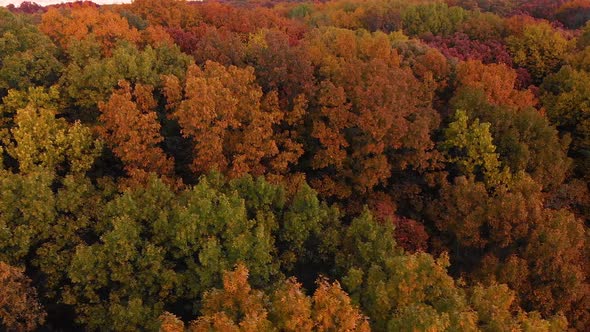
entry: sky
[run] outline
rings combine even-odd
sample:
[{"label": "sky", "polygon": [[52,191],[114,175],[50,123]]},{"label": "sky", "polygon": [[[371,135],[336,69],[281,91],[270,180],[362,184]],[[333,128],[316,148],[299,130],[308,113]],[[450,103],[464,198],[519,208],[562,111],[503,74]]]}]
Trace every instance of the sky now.
[{"label": "sky", "polygon": [[[30,0],[28,1],[34,2],[40,5],[46,5],[59,3],[66,2],[71,2],[76,0],[69,0],[71,1],[65,0]],[[105,4],[120,3],[131,2],[131,0],[94,0],[92,1],[98,4]],[[0,0],[0,6],[6,6],[10,4],[13,4],[17,6],[21,4],[20,3],[24,1],[25,0]]]}]

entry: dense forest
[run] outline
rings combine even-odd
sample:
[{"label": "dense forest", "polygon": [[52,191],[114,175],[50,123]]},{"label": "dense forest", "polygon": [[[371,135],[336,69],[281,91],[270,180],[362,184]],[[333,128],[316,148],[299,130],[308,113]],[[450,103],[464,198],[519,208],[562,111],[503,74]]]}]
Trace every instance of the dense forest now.
[{"label": "dense forest", "polygon": [[86,1],[44,7],[30,2],[0,8],[0,330],[15,331],[431,331],[590,331],[590,21],[590,0],[437,0],[229,1],[136,0],[129,4],[102,6]]}]

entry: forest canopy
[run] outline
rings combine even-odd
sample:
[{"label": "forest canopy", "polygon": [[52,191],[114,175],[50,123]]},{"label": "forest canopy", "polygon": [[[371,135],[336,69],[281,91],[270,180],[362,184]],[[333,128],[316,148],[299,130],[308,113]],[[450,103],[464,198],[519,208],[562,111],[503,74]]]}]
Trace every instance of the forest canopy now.
[{"label": "forest canopy", "polygon": [[589,331],[590,316],[590,0],[429,0],[233,1],[135,0],[128,4],[102,5],[87,1],[45,6],[30,2],[0,8],[0,330],[15,331],[449,331]]}]

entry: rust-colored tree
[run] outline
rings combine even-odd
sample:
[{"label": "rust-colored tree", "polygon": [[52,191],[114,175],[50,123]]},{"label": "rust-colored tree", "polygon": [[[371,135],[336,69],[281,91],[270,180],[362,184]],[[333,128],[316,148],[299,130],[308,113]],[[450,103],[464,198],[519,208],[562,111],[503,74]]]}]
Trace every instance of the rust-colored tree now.
[{"label": "rust-colored tree", "polygon": [[239,264],[234,271],[225,273],[223,279],[223,289],[216,289],[206,293],[203,300],[202,316],[190,324],[190,330],[195,332],[215,330],[238,331],[258,331],[267,330],[271,327],[271,323],[267,318],[268,314],[264,306],[264,292],[252,289],[248,282],[248,270],[244,265]]},{"label": "rust-colored tree", "polygon": [[0,317],[1,321],[0,328],[4,328],[10,331],[33,331],[44,323],[46,314],[37,298],[36,290],[31,285],[31,280],[24,274],[23,270],[9,265],[0,261]]},{"label": "rust-colored tree", "polygon": [[284,116],[279,107],[276,93],[263,94],[261,89],[255,82],[255,76],[251,67],[242,69],[234,66],[226,67],[218,63],[208,61],[203,68],[192,66],[187,73],[186,81],[181,83],[176,77],[169,76],[165,78],[165,93],[171,118],[177,120],[180,125],[183,136],[192,139],[195,146],[192,167],[195,172],[200,173],[215,170],[228,174],[232,177],[238,177],[244,174],[260,175],[264,174],[275,175],[285,174],[291,164],[296,162],[302,151],[300,146],[286,137],[275,134],[275,126],[281,122]]},{"label": "rust-colored tree", "polygon": [[65,49],[71,44],[72,40],[80,40],[88,38],[94,38],[101,46],[104,54],[108,56],[118,40],[125,40],[134,43],[139,42],[141,38],[140,34],[135,28],[130,26],[128,21],[116,13],[103,9],[92,6],[83,5],[81,6],[77,5],[68,10],[62,9],[50,8],[42,17],[42,21],[40,26],[40,30],[49,36]]},{"label": "rust-colored tree", "polygon": [[533,93],[529,90],[517,90],[516,87],[518,75],[516,71],[504,64],[484,64],[480,61],[476,60],[461,62],[457,67],[457,80],[460,87],[468,87],[482,90],[485,94],[489,103],[494,105],[503,106],[509,106],[519,108],[533,107],[536,103]]},{"label": "rust-colored tree", "polygon": [[108,101],[99,105],[101,113],[99,119],[101,123],[97,129],[100,134],[114,153],[124,164],[124,168],[131,180],[129,184],[137,184],[146,183],[151,172],[170,180],[173,175],[174,160],[168,157],[160,146],[163,140],[160,130],[161,126],[158,120],[158,115],[154,110],[157,105],[154,99],[151,86],[137,84],[133,89],[128,81],[120,81],[119,88],[113,94]]},{"label": "rust-colored tree", "polygon": [[[249,270],[240,262],[233,271],[225,271],[223,278],[223,289],[215,289],[205,293],[203,301],[202,315],[189,324],[189,332],[222,331],[248,332],[260,331],[316,331],[320,332],[337,331],[364,332],[370,331],[368,321],[354,304],[346,292],[342,290],[338,282],[331,283],[326,279],[321,278],[316,281],[318,287],[311,298],[305,295],[299,283],[293,277],[280,283],[275,291],[269,295],[260,290],[252,289],[248,281]],[[166,332],[182,331],[182,322],[171,313],[165,313],[160,317],[161,325],[161,331]]]},{"label": "rust-colored tree", "polygon": [[[305,41],[305,46],[313,65],[317,68],[323,80],[308,111],[313,125],[312,137],[318,140],[306,148],[314,157],[309,175],[311,184],[325,196],[348,198],[354,193],[364,195],[373,191],[376,187],[389,184],[393,173],[411,169],[420,171],[430,167],[433,145],[429,132],[438,125],[438,115],[433,111],[431,102],[436,85],[420,83],[410,68],[401,65],[399,55],[391,47],[388,37],[381,33],[370,34],[366,32],[356,34],[348,30],[332,28],[314,31]],[[431,72],[428,77],[434,78]]]},{"label": "rust-colored tree", "polygon": [[189,6],[185,0],[135,0],[129,6],[131,11],[147,21],[151,26],[161,26],[173,28],[183,28],[188,26],[197,24],[199,22],[197,13],[193,8],[193,6]]}]

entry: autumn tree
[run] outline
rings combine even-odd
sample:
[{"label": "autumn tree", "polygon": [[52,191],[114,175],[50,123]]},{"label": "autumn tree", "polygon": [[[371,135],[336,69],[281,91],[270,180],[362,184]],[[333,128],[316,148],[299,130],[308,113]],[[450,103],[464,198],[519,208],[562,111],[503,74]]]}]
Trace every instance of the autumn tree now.
[{"label": "autumn tree", "polygon": [[364,31],[357,33],[347,30],[331,28],[316,31],[308,36],[305,46],[312,62],[319,72],[322,83],[309,107],[308,115],[313,121],[312,137],[317,139],[316,144],[306,146],[306,151],[310,151],[316,160],[312,163],[311,184],[325,195],[340,198],[347,198],[353,193],[366,194],[378,186],[387,184],[393,172],[409,169],[419,170],[429,167],[430,150],[433,146],[429,137],[430,130],[438,124],[438,118],[431,106],[432,90],[418,81],[410,68],[400,66],[400,60],[396,51],[392,49],[386,35],[381,33],[370,34]]},{"label": "autumn tree", "polygon": [[581,29],[581,34],[577,39],[577,46],[582,50],[583,50],[588,46],[590,46],[590,23],[586,23]]},{"label": "autumn tree", "polygon": [[[312,300],[306,294],[300,283],[294,278],[289,278],[280,284],[270,296],[269,318],[278,329],[285,331],[308,331],[313,330],[316,324],[313,317],[314,311],[312,307]],[[326,320],[332,318],[331,315],[326,315]],[[349,316],[352,320],[359,317]],[[356,313],[351,313],[359,315],[361,313],[357,311]],[[335,283],[334,287],[338,287]]]},{"label": "autumn tree", "polygon": [[448,37],[440,36],[433,36],[424,39],[429,45],[438,49],[447,57],[453,57],[463,61],[470,60],[478,60],[484,63],[504,63],[508,65],[512,65],[512,58],[506,47],[502,42],[495,40],[487,40],[471,39],[466,33],[456,33]]},{"label": "autumn tree", "polygon": [[290,20],[273,10],[259,6],[246,6],[240,7],[218,2],[205,2],[195,7],[200,15],[204,23],[219,28],[224,28],[241,36],[246,39],[248,34],[255,33],[260,30],[275,28],[288,34],[291,43],[301,39],[306,29],[304,25],[296,21]]},{"label": "autumn tree", "polygon": [[195,145],[192,167],[195,172],[200,173],[215,170],[226,173],[233,177],[238,177],[247,173],[258,175],[266,174],[277,175],[285,174],[290,164],[295,163],[302,152],[300,147],[287,138],[275,137],[275,127],[282,119],[283,115],[279,107],[276,93],[263,94],[255,79],[252,68],[241,69],[234,66],[226,67],[214,62],[206,62],[204,69],[193,65],[187,73],[186,80],[182,83],[175,77],[167,77],[165,84],[165,91],[171,118],[177,120],[180,125],[183,136],[192,139]]},{"label": "autumn tree", "polygon": [[537,18],[548,19],[552,18],[556,10],[557,10],[565,3],[569,0],[533,0],[531,1],[521,1],[517,6],[518,10],[532,16]]},{"label": "autumn tree", "polygon": [[182,51],[193,56],[197,64],[202,65],[208,60],[220,63],[227,66],[231,65],[240,66],[244,65],[245,48],[245,44],[240,35],[223,27],[219,28],[218,27],[202,24],[190,29],[170,29],[169,31],[175,42],[180,47]]},{"label": "autumn tree", "polygon": [[[254,68],[257,81],[265,92],[277,91],[281,108],[288,110],[294,110],[298,98],[310,96],[315,86],[313,68],[310,59],[303,48],[290,43],[288,34],[277,29],[262,30],[255,34],[251,35],[246,45],[245,56],[246,62]],[[296,117],[295,113],[290,117]],[[289,121],[297,121],[296,118]]]},{"label": "autumn tree", "polygon": [[432,100],[432,106],[437,110],[442,111],[448,101],[448,95],[451,82],[453,59],[449,59],[439,50],[415,39],[408,39],[407,36],[393,33],[388,36],[393,39],[392,44],[393,49],[397,52],[400,57],[400,63],[402,67],[409,67],[412,71],[414,75],[422,84],[422,89],[427,94],[423,98]]},{"label": "autumn tree", "polygon": [[355,331],[369,331],[369,325],[366,319],[353,305],[347,293],[342,290],[339,283],[329,284],[327,280],[317,280],[318,287],[314,293],[312,300],[312,316],[317,323],[317,331],[330,331],[334,330]]},{"label": "autumn tree", "polygon": [[419,221],[404,217],[397,214],[397,205],[394,201],[394,197],[382,192],[374,194],[369,200],[369,206],[376,220],[382,223],[392,223],[395,228],[394,236],[397,244],[407,252],[412,253],[419,251],[427,251],[429,236],[423,223]]},{"label": "autumn tree", "polygon": [[97,129],[107,144],[124,163],[126,172],[132,178],[132,182],[146,183],[149,177],[149,173],[154,173],[161,176],[168,177],[173,176],[173,160],[167,156],[160,146],[163,140],[160,132],[161,126],[158,120],[158,116],[154,109],[158,105],[153,95],[153,87],[137,84],[133,89],[127,81],[121,81],[119,90],[114,91],[108,102],[99,104],[101,115],[99,119],[102,125]]},{"label": "autumn tree", "polygon": [[489,103],[494,105],[521,108],[533,107],[536,103],[535,97],[530,90],[518,90],[516,86],[517,82],[517,72],[503,64],[491,64],[485,65],[479,61],[467,61],[460,63],[457,67],[457,81],[459,88],[463,87],[467,87],[480,90],[484,92]]},{"label": "autumn tree", "polygon": [[22,331],[34,331],[38,326],[42,326],[45,320],[46,314],[38,300],[36,291],[31,285],[31,280],[24,274],[23,270],[9,265],[0,261],[0,310],[1,326],[7,330]]},{"label": "autumn tree", "polygon": [[[458,29],[460,33],[467,35],[474,42],[480,41],[481,42],[500,41],[507,36],[506,24],[503,15],[498,14],[491,11],[483,11],[468,11],[465,19]],[[480,3],[486,0],[478,0]],[[499,3],[500,1],[495,0],[494,2]]]},{"label": "autumn tree", "polygon": [[167,46],[170,48],[174,48],[174,41],[172,37],[166,29],[160,26],[149,26],[144,30],[140,32],[142,37],[140,45],[146,47],[144,46],[150,45],[156,48],[163,46]]},{"label": "autumn tree", "polygon": [[30,3],[0,11],[0,263],[0,330],[101,330],[356,331],[538,331],[587,330],[590,325],[588,218],[590,212],[587,97],[590,66],[590,25],[584,26],[587,0],[338,0],[310,3],[294,3],[266,0],[193,3],[182,0],[137,0],[130,4],[103,6],[87,1],[43,7]]},{"label": "autumn tree", "polygon": [[527,172],[534,180],[543,185],[545,191],[556,190],[563,183],[570,172],[571,162],[567,155],[569,141],[568,137],[561,137],[556,129],[545,116],[533,108],[518,109],[513,107],[489,105],[488,98],[482,90],[465,87],[457,91],[455,96],[451,100],[450,106],[454,109],[463,109],[470,118],[477,118],[481,121],[490,123],[489,129],[500,160],[508,167],[512,173]]},{"label": "autumn tree", "polygon": [[[201,316],[189,323],[188,331],[226,330],[231,331],[272,330],[278,329],[284,331],[370,331],[368,323],[337,282],[331,284],[325,279],[318,279],[317,288],[312,297],[306,296],[300,284],[293,278],[283,281],[271,292],[265,292],[251,287],[248,281],[248,269],[242,264],[238,264],[232,272],[224,272],[223,289],[215,289],[205,293]],[[425,274],[431,273],[430,266],[424,259],[428,255],[423,255],[419,263],[410,258],[410,261],[398,261],[405,270],[389,283],[382,283],[377,295],[381,305],[389,305],[389,301],[396,301],[394,305],[400,308],[385,327],[377,321],[372,321],[374,330],[405,330],[414,328],[433,329],[449,329],[474,330],[480,328],[485,331],[491,331],[495,328],[503,329],[507,328],[524,329],[534,326],[540,331],[552,331],[565,328],[567,323],[563,317],[558,316],[551,320],[545,320],[539,317],[537,313],[527,313],[514,304],[514,294],[506,285],[494,284],[488,287],[476,286],[467,294],[453,285],[450,277],[437,279],[437,286],[430,286],[423,290],[415,282],[429,280]],[[441,308],[456,304],[458,300],[466,311],[473,304],[473,312],[464,312],[458,322],[455,317],[444,314],[437,314],[437,310],[430,306],[414,302],[423,297],[423,291],[430,297],[434,294],[442,292],[441,296],[447,296],[450,290],[454,297],[433,306]],[[161,327],[162,331],[179,331],[184,329],[184,323],[171,313],[167,312],[160,316]],[[434,267],[437,275],[444,274],[444,269]],[[409,278],[415,283],[405,284],[404,278]],[[394,283],[402,283],[396,289]],[[393,295],[399,292],[399,297]],[[414,265],[411,261],[421,265]],[[415,271],[406,271],[405,268]]]},{"label": "autumn tree", "polygon": [[514,12],[518,5],[515,1],[507,0],[446,0],[445,2],[451,5],[456,6],[460,6],[466,9],[473,10],[479,9],[483,12],[490,12],[495,13],[499,15],[506,16]]},{"label": "autumn tree", "polygon": [[513,35],[507,38],[507,44],[516,65],[524,67],[530,72],[535,83],[540,83],[544,77],[559,70],[564,61],[568,48],[568,42],[559,32],[554,30],[548,23],[533,24],[526,25],[521,35]]},{"label": "autumn tree", "polygon": [[564,66],[559,72],[548,77],[545,81],[542,86],[543,95],[542,100],[546,108],[550,120],[559,128],[561,132],[570,134],[572,138],[572,145],[570,151],[571,155],[575,158],[578,169],[582,176],[587,176],[587,171],[590,166],[590,160],[588,157],[588,152],[590,148],[590,119],[588,106],[588,92],[590,88],[588,84],[589,73],[583,70],[577,70],[569,66]]},{"label": "autumn tree", "polygon": [[[458,177],[452,182],[440,189],[440,198],[429,209],[428,214],[440,232],[438,243],[450,248],[458,248],[451,251],[456,270],[473,281],[496,281],[507,284],[517,292],[520,305],[524,308],[541,312],[546,318],[564,311],[570,323],[581,326],[585,323],[579,319],[585,316],[585,309],[578,309],[578,303],[584,303],[586,297],[587,281],[582,272],[586,263],[581,256],[587,246],[581,221],[565,210],[552,210],[543,207],[543,198],[539,185],[525,175],[512,179],[506,188],[489,193],[484,183],[463,177]],[[553,254],[548,254],[543,250],[560,242],[560,247],[555,246]],[[564,258],[557,261],[552,259],[557,252]]]},{"label": "autumn tree", "polygon": [[272,323],[267,319],[268,314],[264,306],[264,294],[260,291],[252,290],[248,282],[248,269],[243,265],[238,265],[234,271],[230,272],[225,272],[223,278],[223,289],[210,291],[204,294],[203,303],[202,316],[190,323],[189,330],[194,331],[222,330],[233,331],[257,331],[270,330]]},{"label": "autumn tree", "polygon": [[100,115],[98,106],[99,102],[106,102],[121,79],[133,84],[137,83],[159,87],[161,75],[172,75],[183,77],[192,59],[177,48],[165,45],[155,48],[149,46],[141,50],[132,45],[125,43],[119,44],[112,52],[112,57],[102,57],[97,50],[98,45],[88,40],[72,43],[68,50],[71,60],[65,70],[59,82],[64,106],[64,111],[71,119],[78,119],[87,123],[95,123]]},{"label": "autumn tree", "polygon": [[100,45],[103,54],[111,54],[113,48],[118,40],[125,40],[136,44],[140,39],[140,34],[134,27],[130,27],[128,21],[119,15],[113,12],[92,6],[86,6],[75,6],[70,10],[51,8],[42,16],[42,22],[40,26],[40,30],[53,39],[64,48],[68,48],[71,44],[73,40],[93,39]]},{"label": "autumn tree", "polygon": [[410,330],[416,327],[424,329],[457,329],[466,330],[475,328],[477,321],[469,309],[461,289],[456,286],[454,280],[445,272],[449,261],[444,256],[436,260],[430,255],[423,253],[404,255],[395,242],[392,225],[376,223],[367,211],[355,219],[345,232],[341,247],[336,254],[336,266],[345,290],[349,292],[354,302],[359,303],[372,322],[372,328],[378,331],[393,330]]},{"label": "autumn tree", "polygon": [[[261,291],[252,288],[248,281],[248,269],[242,264],[238,264],[233,271],[225,271],[223,278],[223,289],[214,289],[205,293],[200,317],[189,323],[188,331],[208,331],[212,329],[228,331],[270,331],[278,329],[282,331],[369,331],[369,324],[361,313],[351,302],[350,298],[340,287],[338,282],[330,283],[324,279],[317,279],[318,287],[311,298],[305,295],[299,283],[293,277],[280,284],[275,291],[268,295]],[[182,322],[173,323],[174,316],[166,313],[160,317],[162,324],[160,329],[164,332],[171,332],[178,328],[182,328]]]},{"label": "autumn tree", "polygon": [[[441,146],[447,157],[447,162],[457,168],[450,169],[449,184],[443,184],[436,204],[430,206],[427,212],[441,234],[437,235],[433,243],[443,246],[439,250],[445,250],[461,243],[460,248],[452,252],[456,266],[461,272],[469,270],[470,274],[463,274],[475,280],[495,280],[507,284],[518,292],[520,304],[528,310],[538,310],[546,317],[565,311],[572,321],[578,321],[580,313],[576,309],[576,303],[584,300],[587,280],[581,274],[586,263],[579,258],[586,246],[580,221],[564,210],[551,210],[543,206],[542,182],[548,190],[556,190],[561,185],[562,177],[553,182],[544,180],[550,170],[545,166],[534,163],[518,172],[512,172],[503,164],[502,155],[496,152],[489,124],[481,124],[476,120],[470,125],[465,111],[457,111],[454,120],[445,131],[446,139]],[[561,159],[562,173],[569,165],[556,133],[547,124],[534,119],[528,111],[513,113],[505,112],[501,120],[494,120],[499,126],[498,139],[503,145],[513,141],[502,149],[515,151],[514,138],[521,140],[520,149],[547,148],[547,142],[553,142],[550,147],[554,152],[546,157],[546,164],[551,165],[550,161]],[[556,238],[563,234],[569,234],[570,249],[562,252],[565,259],[558,264],[562,272],[568,274],[562,278],[552,274],[549,268],[542,270],[539,266],[546,256],[539,251],[545,241],[540,241],[534,234],[544,228],[557,226],[556,218],[561,220],[559,230],[554,229]],[[537,127],[533,131],[548,138],[537,142],[531,138],[523,140],[518,132],[530,130],[531,125]],[[556,293],[569,282],[576,283],[579,292]],[[483,118],[495,119],[485,108],[472,105]],[[540,183],[535,182],[525,171],[536,164],[537,171],[531,173],[538,177]],[[510,131],[501,124],[510,120],[516,131]],[[526,125],[520,126],[520,121],[525,121]],[[528,255],[534,251],[538,256]],[[541,293],[545,294],[544,299],[540,299]]]},{"label": "autumn tree", "polygon": [[36,85],[48,87],[55,83],[59,77],[63,66],[57,59],[58,50],[48,37],[39,32],[38,28],[26,17],[12,14],[4,8],[0,8],[0,98],[7,94],[8,89],[20,89],[25,90]]},{"label": "autumn tree", "polygon": [[130,11],[139,16],[153,26],[161,26],[173,28],[184,28],[191,25],[195,25],[200,21],[196,11],[184,0],[167,0],[163,1],[159,0],[137,0],[132,2],[129,6]]},{"label": "autumn tree", "polygon": [[14,13],[31,14],[44,13],[47,9],[43,6],[34,2],[28,1],[22,1],[18,7],[17,7],[13,4],[9,4],[9,5],[5,7],[10,10],[10,11]]},{"label": "autumn tree", "polygon": [[574,29],[582,27],[590,18],[590,2],[586,0],[573,0],[563,4],[557,10],[555,14],[556,18],[570,29]]},{"label": "autumn tree", "polygon": [[494,331],[504,329],[524,330],[547,331],[558,331],[567,329],[567,320],[561,315],[556,316],[549,320],[543,320],[537,311],[528,313],[518,310],[516,314],[513,313],[516,299],[515,292],[511,290],[504,284],[493,283],[488,286],[476,285],[471,289],[469,300],[473,307],[477,311],[480,324],[480,328],[484,331]]},{"label": "autumn tree", "polygon": [[446,35],[451,34],[457,30],[458,25],[464,21],[467,13],[460,7],[449,7],[444,3],[431,3],[412,6],[406,9],[403,13],[403,29],[408,35],[419,36],[428,33],[435,35]]}]

